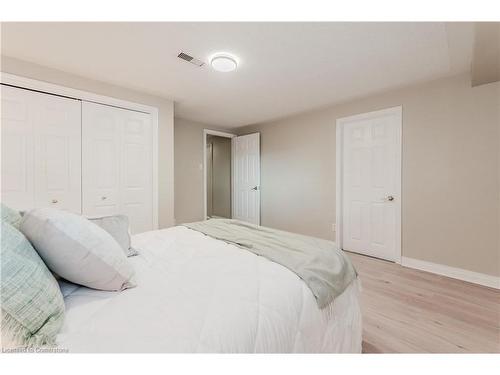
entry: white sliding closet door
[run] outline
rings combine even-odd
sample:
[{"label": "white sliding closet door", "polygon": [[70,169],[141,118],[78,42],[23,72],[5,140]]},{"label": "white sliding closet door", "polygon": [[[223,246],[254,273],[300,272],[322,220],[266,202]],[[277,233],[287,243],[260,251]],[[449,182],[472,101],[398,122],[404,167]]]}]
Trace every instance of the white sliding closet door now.
[{"label": "white sliding closet door", "polygon": [[83,214],[93,216],[103,216],[116,214],[120,212],[120,132],[120,119],[119,112],[110,107],[90,103],[82,102],[82,144],[83,164],[82,168],[83,208]]},{"label": "white sliding closet door", "polygon": [[153,148],[152,127],[152,122],[149,114],[83,101],[82,130],[83,158],[83,213],[88,216],[99,216],[115,214],[124,214],[129,217],[132,233],[139,233],[153,229],[153,198],[152,177],[153,171],[152,152]]},{"label": "white sliding closet door", "polygon": [[34,140],[33,130],[34,126],[34,116],[30,104],[34,99],[31,92],[6,86],[1,86],[2,105],[1,110],[1,152],[2,202],[18,210],[27,210],[35,207],[34,164],[34,152],[33,148]]},{"label": "white sliding closet door", "polygon": [[53,207],[81,214],[81,101],[2,85],[1,89],[2,99],[2,201],[13,208],[20,210],[27,210],[37,207]]},{"label": "white sliding closet door", "polygon": [[120,147],[121,153],[121,211],[130,217],[131,229],[133,233],[138,233],[148,231],[153,229],[153,212],[152,205],[153,199],[152,176],[153,171],[152,152],[153,148],[152,131],[152,122],[149,114],[132,111],[120,110],[122,112],[123,126],[121,129],[121,143]]}]

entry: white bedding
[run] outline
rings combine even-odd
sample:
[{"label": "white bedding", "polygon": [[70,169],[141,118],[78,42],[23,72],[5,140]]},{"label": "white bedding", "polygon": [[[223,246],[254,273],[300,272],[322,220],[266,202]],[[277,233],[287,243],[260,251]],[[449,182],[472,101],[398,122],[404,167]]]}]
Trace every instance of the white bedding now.
[{"label": "white bedding", "polygon": [[129,259],[136,271],[137,287],[120,292],[99,291],[67,284],[62,286],[66,307],[65,324],[57,340],[59,347],[74,352],[318,352],[361,352],[361,316],[358,295],[358,281],[354,282],[328,307],[320,311],[311,292],[301,279],[283,266],[249,252],[184,227],[175,227],[133,236],[132,245],[140,251],[140,255]]}]

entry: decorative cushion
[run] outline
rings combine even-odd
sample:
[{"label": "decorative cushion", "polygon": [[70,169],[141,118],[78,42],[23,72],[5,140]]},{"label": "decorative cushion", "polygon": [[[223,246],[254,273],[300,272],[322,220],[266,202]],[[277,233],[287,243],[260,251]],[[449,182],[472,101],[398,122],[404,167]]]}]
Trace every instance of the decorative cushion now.
[{"label": "decorative cushion", "polygon": [[6,222],[14,227],[14,228],[19,229],[20,223],[22,219],[22,217],[18,211],[14,210],[7,206],[2,203],[0,204],[1,216],[1,220],[2,222]]},{"label": "decorative cushion", "polygon": [[65,309],[63,298],[57,282],[35,250],[23,234],[5,221],[1,222],[1,310],[2,343],[3,347],[12,346],[39,346],[54,345],[56,336],[63,324]]},{"label": "decorative cushion", "polygon": [[95,289],[117,291],[135,286],[133,279],[134,271],[119,245],[112,236],[103,229],[81,216],[63,211],[49,208],[33,209],[25,214],[21,223],[21,230],[33,245],[50,270],[69,281]]},{"label": "decorative cushion", "polygon": [[114,215],[110,216],[98,217],[88,219],[108,232],[118,243],[120,245],[126,256],[130,257],[133,256],[138,255],[138,251],[131,246],[131,239],[129,229],[129,218],[125,215]]}]

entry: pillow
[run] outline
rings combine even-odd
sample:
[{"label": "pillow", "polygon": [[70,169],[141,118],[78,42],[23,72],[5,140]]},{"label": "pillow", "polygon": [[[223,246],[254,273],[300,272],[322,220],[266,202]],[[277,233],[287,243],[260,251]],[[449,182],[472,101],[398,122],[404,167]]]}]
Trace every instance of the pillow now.
[{"label": "pillow", "polygon": [[21,230],[31,242],[49,269],[63,278],[74,283],[101,290],[119,291],[136,285],[133,281],[134,271],[119,245],[110,234],[103,229],[81,216],[67,212],[50,208],[41,208],[29,211],[23,217],[21,224]]},{"label": "pillow", "polygon": [[108,216],[92,218],[89,218],[89,220],[99,226],[110,234],[118,243],[120,245],[126,256],[130,257],[133,256],[138,255],[138,251],[131,246],[131,239],[129,229],[129,218],[125,215],[111,215],[113,216]]},{"label": "pillow", "polygon": [[6,346],[39,346],[54,345],[56,336],[63,324],[65,309],[63,298],[57,282],[32,246],[22,233],[6,222],[1,222],[1,311],[2,345]]},{"label": "pillow", "polygon": [[1,216],[1,220],[2,222],[6,222],[14,227],[14,228],[19,229],[20,223],[22,219],[22,218],[19,212],[10,208],[2,203],[0,204]]}]

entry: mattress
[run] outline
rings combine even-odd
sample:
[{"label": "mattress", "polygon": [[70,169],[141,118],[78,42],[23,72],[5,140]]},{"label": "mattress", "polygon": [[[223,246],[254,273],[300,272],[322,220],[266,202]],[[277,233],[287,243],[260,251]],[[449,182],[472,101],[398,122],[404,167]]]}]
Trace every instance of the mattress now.
[{"label": "mattress", "polygon": [[134,235],[132,245],[140,251],[140,255],[129,258],[135,269],[137,287],[120,292],[99,291],[66,283],[61,284],[66,307],[65,323],[57,339],[58,347],[73,352],[241,352],[245,353],[320,352],[361,352],[361,315],[359,303],[359,280],[352,282],[345,291],[328,306],[320,310],[311,291],[297,275],[280,265],[235,246],[206,236],[181,226]]}]

